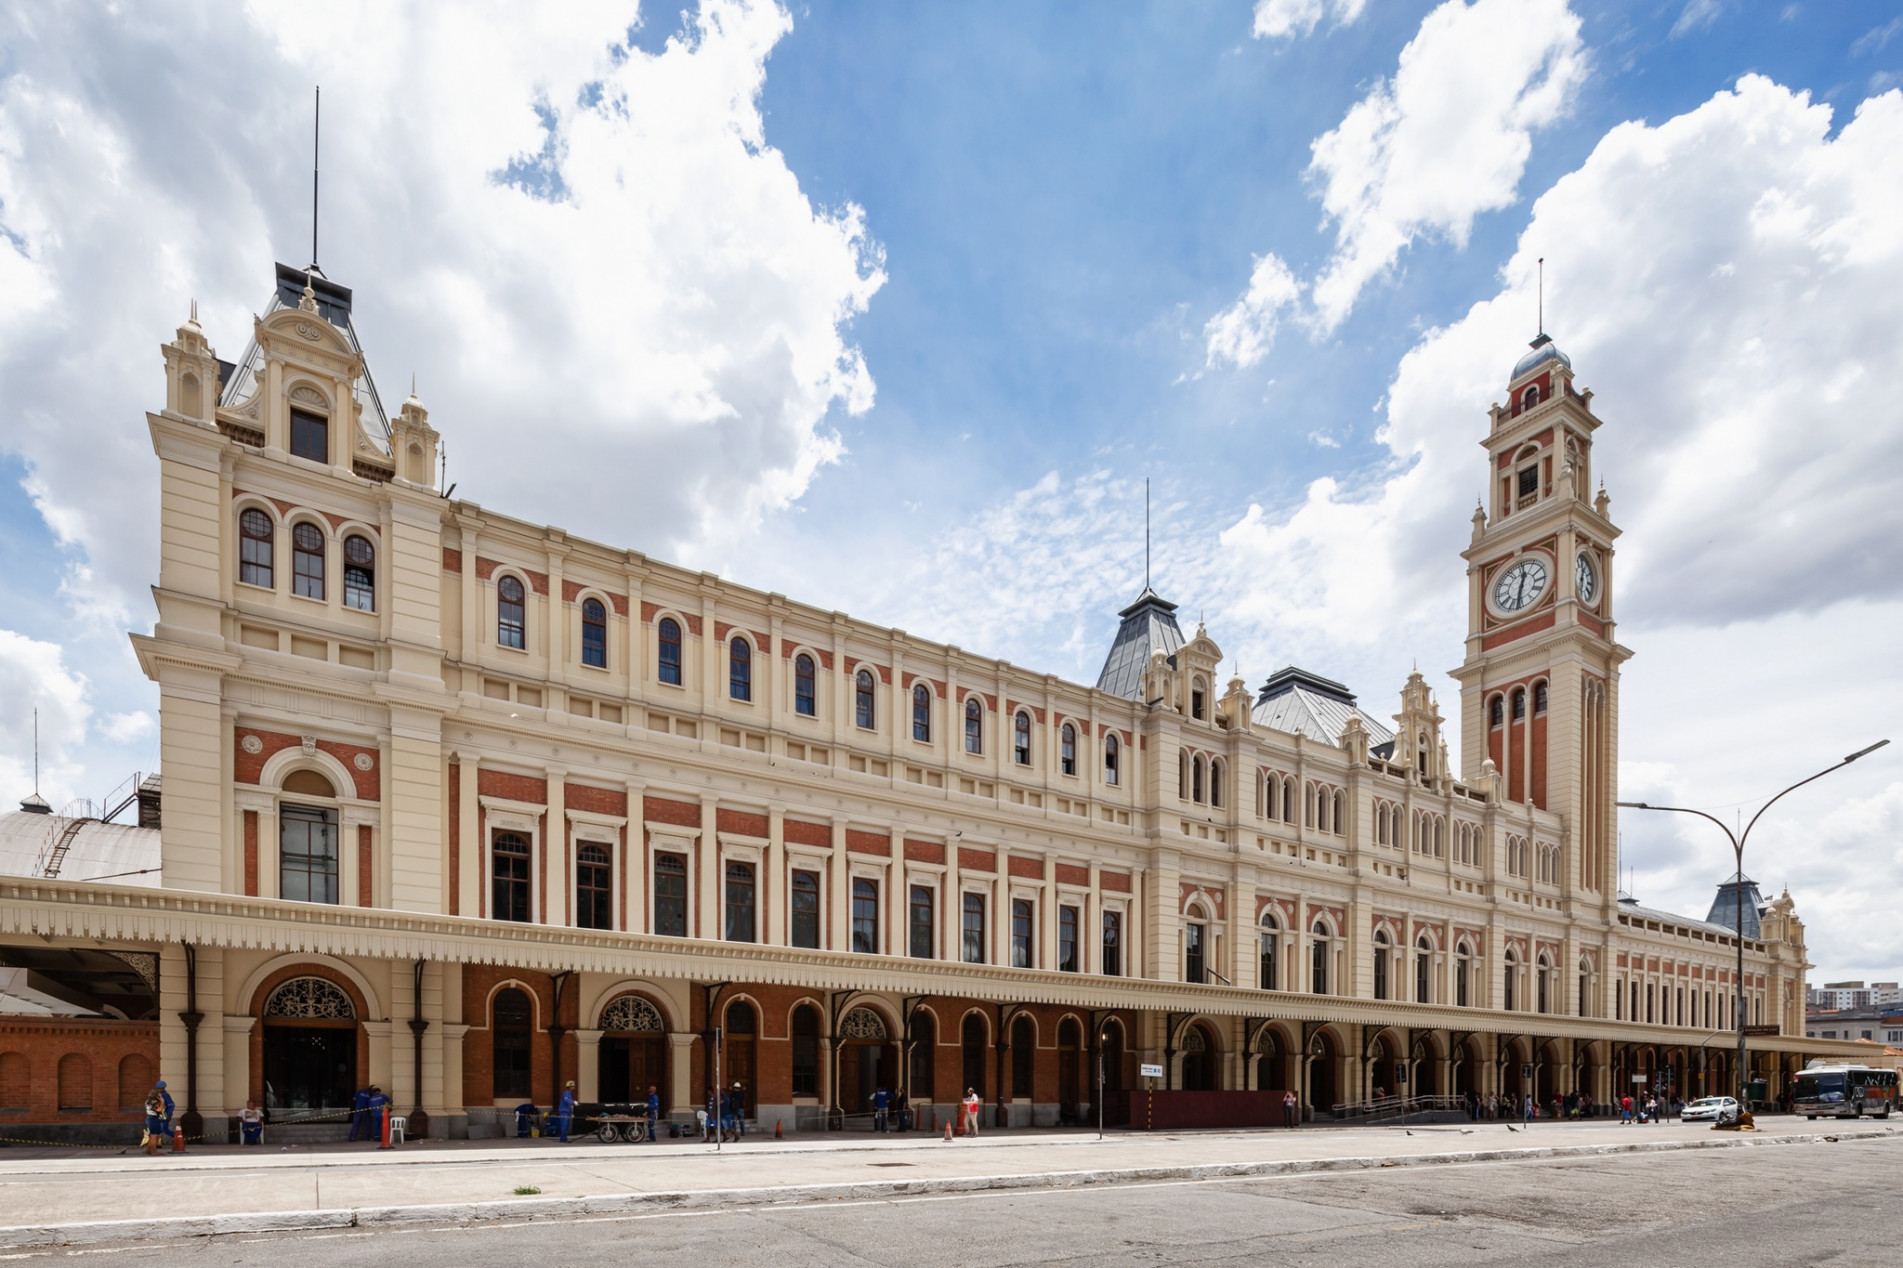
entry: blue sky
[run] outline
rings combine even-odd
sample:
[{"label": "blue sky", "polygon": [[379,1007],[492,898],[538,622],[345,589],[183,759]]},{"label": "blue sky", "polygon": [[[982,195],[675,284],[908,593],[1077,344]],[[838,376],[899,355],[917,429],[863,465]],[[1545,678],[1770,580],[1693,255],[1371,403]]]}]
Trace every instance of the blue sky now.
[{"label": "blue sky", "polygon": [[[1289,661],[1347,680],[1382,714],[1418,662],[1452,715],[1464,612],[1462,562],[1485,414],[1534,325],[1533,259],[1547,258],[1547,321],[1606,418],[1598,459],[1621,525],[1620,637],[1638,653],[1625,674],[1622,791],[1730,811],[1885,733],[1903,700],[1893,649],[1903,622],[1903,432],[1894,349],[1903,339],[1903,20],[1885,3],[1286,0],[1197,4],[762,4],[712,0],[690,10],[589,0],[558,12],[188,3],[118,11],[16,9],[0,17],[0,583],[0,782],[23,782],[33,704],[47,714],[49,792],[96,796],[154,759],[153,702],[123,636],[149,622],[155,492],[142,420],[161,390],[156,351],[196,298],[213,344],[234,357],[268,291],[271,263],[307,253],[309,85],[325,84],[324,267],[358,292],[358,325],[387,400],[416,373],[463,497],[1088,682],[1142,570],[1142,483],[1154,481],[1157,586],[1208,628],[1252,684]],[[1793,886],[1823,976],[1897,976],[1903,939],[1885,919],[1903,856],[1903,766],[1871,762],[1767,820],[1761,881]],[[1643,900],[1702,914],[1725,857],[1692,827],[1627,821],[1626,856]],[[606,476],[592,497],[574,493],[579,466]]]}]

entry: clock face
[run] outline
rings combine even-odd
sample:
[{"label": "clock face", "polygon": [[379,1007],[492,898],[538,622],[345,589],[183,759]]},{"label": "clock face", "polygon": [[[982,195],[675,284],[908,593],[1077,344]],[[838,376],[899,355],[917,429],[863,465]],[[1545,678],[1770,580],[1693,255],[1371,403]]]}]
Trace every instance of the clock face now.
[{"label": "clock face", "polygon": [[1589,553],[1583,551],[1577,556],[1575,577],[1577,596],[1581,602],[1590,605],[1595,603],[1598,596],[1596,569]]},{"label": "clock face", "polygon": [[1542,596],[1548,585],[1549,573],[1545,561],[1533,558],[1524,558],[1504,569],[1497,576],[1490,591],[1495,608],[1506,613],[1517,613],[1530,607]]}]

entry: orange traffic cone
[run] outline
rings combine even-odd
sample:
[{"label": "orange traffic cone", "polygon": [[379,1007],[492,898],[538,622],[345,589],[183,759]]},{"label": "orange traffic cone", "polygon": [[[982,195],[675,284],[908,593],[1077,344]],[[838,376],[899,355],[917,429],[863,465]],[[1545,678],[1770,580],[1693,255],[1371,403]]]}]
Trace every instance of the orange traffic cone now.
[{"label": "orange traffic cone", "polygon": [[952,1124],[949,1118],[944,1127],[944,1132],[943,1141],[949,1143],[953,1141]]},{"label": "orange traffic cone", "polygon": [[775,1140],[783,1140],[782,1121],[776,1118],[774,1136]]},{"label": "orange traffic cone", "polygon": [[174,1125],[172,1152],[181,1154],[185,1152],[185,1139],[182,1126]]}]

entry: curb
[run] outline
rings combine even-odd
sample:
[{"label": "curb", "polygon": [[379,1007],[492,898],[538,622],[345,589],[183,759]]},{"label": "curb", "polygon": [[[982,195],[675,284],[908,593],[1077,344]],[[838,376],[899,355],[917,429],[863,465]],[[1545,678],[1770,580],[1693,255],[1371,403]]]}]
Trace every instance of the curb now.
[{"label": "curb", "polygon": [[465,1223],[488,1220],[615,1215],[945,1194],[1081,1188],[1155,1182],[1217,1180],[1499,1162],[1893,1139],[1898,1132],[1886,1130],[1767,1136],[1730,1136],[1719,1139],[1470,1150],[1386,1158],[1371,1156],[1068,1171],[1004,1175],[613,1194],[567,1198],[541,1198],[327,1210],[300,1210],[0,1227],[0,1248],[383,1226],[407,1223]]}]

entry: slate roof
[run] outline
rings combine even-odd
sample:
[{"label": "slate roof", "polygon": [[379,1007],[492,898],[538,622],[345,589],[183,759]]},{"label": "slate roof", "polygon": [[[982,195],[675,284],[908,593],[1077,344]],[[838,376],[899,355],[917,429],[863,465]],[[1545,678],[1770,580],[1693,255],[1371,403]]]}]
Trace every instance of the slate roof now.
[{"label": "slate roof", "polygon": [[[283,308],[298,308],[307,281],[313,291],[319,316],[339,329],[360,358],[364,353],[351,317],[352,290],[329,280],[315,264],[301,269],[278,262],[275,267],[275,287],[262,316]],[[256,387],[257,376],[262,367],[262,351],[253,336],[237,363],[220,362],[221,377],[220,407],[232,407],[248,399]],[[388,451],[390,426],[366,360],[361,378],[353,387],[371,440]]]},{"label": "slate roof", "polygon": [[1733,930],[1738,919],[1738,887],[1743,884],[1743,935],[1749,939],[1761,938],[1760,915],[1764,902],[1756,884],[1748,877],[1735,874],[1719,885],[1706,921],[1729,932]]},{"label": "slate roof", "polygon": [[1163,599],[1147,586],[1134,602],[1119,613],[1121,622],[1097,682],[1097,690],[1136,701],[1141,694],[1142,675],[1153,650],[1161,649],[1171,660],[1186,640],[1174,616],[1176,605]]},{"label": "slate roof", "polygon": [[1343,684],[1292,666],[1277,671],[1263,684],[1251,714],[1254,725],[1301,735],[1332,745],[1336,744],[1351,715],[1359,717],[1373,747],[1393,744],[1394,731],[1358,707],[1355,695]]}]

